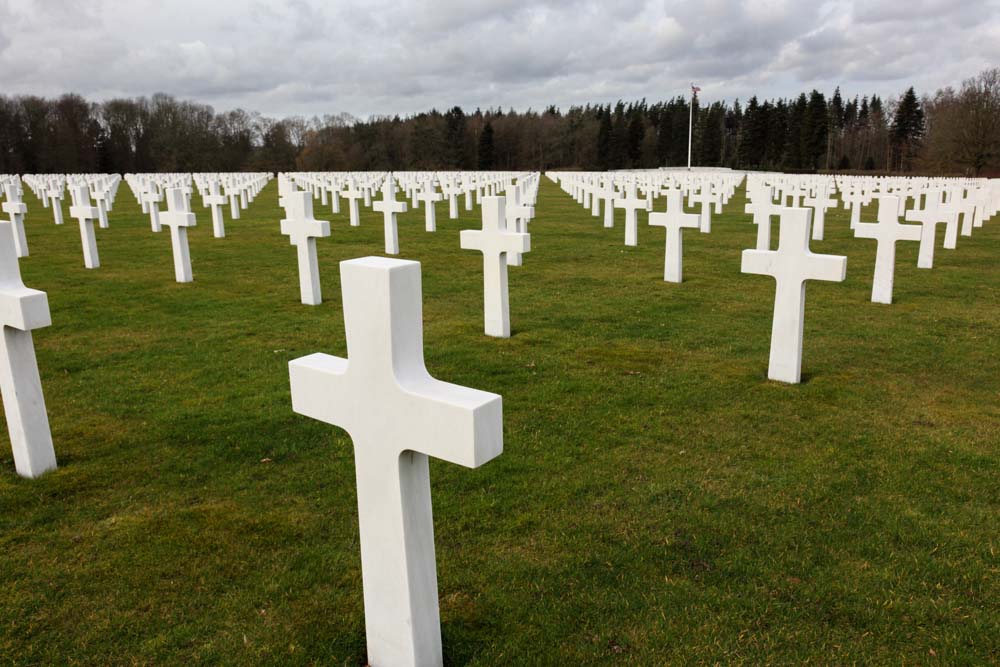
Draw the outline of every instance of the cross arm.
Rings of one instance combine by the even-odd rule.
[[[808,253],[808,263],[809,273],[807,279],[841,282],[846,279],[846,273],[847,257],[834,255]]]
[[[464,387],[435,379],[425,372],[410,377],[397,377],[403,398],[398,422],[401,438],[418,434],[421,441],[435,443],[424,454],[470,468],[476,468],[501,454],[503,447],[502,424],[502,397],[492,393]],[[410,449],[404,445],[400,448],[404,451]]]
[[[0,288],[0,324],[24,331],[28,331],[48,326],[52,323],[47,297],[45,292],[21,286]]]
[[[774,264],[777,254],[775,251],[765,251],[753,249],[747,249],[742,252],[741,267],[741,272],[753,274],[775,276]]]

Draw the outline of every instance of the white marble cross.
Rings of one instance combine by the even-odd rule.
[[[940,207],[940,212],[945,219],[946,227],[945,236],[943,244],[943,248],[948,249],[956,249],[959,232],[959,210],[953,203],[958,198],[960,198],[960,188],[953,188],[945,191],[945,198]]]
[[[812,240],[820,241],[824,240],[825,228],[825,213],[828,208],[835,206],[836,202],[828,195],[828,186],[824,185],[817,185],[815,197],[807,196],[803,198],[803,205],[814,210],[812,229]]]
[[[86,185],[71,186],[71,205],[69,210],[70,216],[79,220],[83,255],[85,268],[92,269],[100,266],[94,223],[99,217],[98,209],[91,205],[89,190]]]
[[[395,255],[399,253],[398,234],[398,225],[397,214],[407,212],[407,202],[395,200],[395,186],[393,177],[391,173],[386,177],[382,187],[382,199],[373,203],[373,211],[382,212],[384,217],[385,253]]]
[[[60,183],[60,185],[53,185],[47,192],[48,197],[51,198],[55,225],[63,225],[64,223],[62,204],[64,194],[63,187]]]
[[[293,411],[344,429],[354,442],[368,660],[370,665],[435,666],[443,663],[441,642],[428,456],[475,468],[503,452],[501,396],[432,379],[424,366],[420,266],[417,262],[369,256],[340,263],[348,359],[318,353],[294,360],[289,365]]]
[[[348,199],[348,203],[350,226],[355,227],[360,226],[359,201],[364,195],[364,189],[358,189],[352,180],[347,190],[342,193],[345,198]]]
[[[778,214],[781,207],[773,201],[773,186],[762,186],[753,193],[752,200],[745,205],[745,212],[753,214],[753,222],[757,227],[756,250],[770,250],[771,217]]]
[[[109,222],[107,212],[107,203],[101,190],[96,186],[90,192],[98,212],[98,228],[105,229],[109,228]]]
[[[6,200],[2,205],[3,212],[9,214],[14,234],[15,249],[18,257],[27,257],[29,254],[24,224],[24,216],[27,210],[26,206],[22,201],[19,193],[17,192],[12,184],[8,183],[4,185]]]
[[[151,230],[156,233],[162,232],[162,228],[159,217],[159,204],[162,200],[162,195],[156,186],[150,186],[150,190],[143,193],[142,197],[143,201],[147,206],[150,217]]]
[[[779,212],[779,238],[777,250],[743,250],[741,272],[775,277],[776,287],[768,375],[769,379],[795,384],[800,382],[806,280],[819,280],[841,282],[846,278],[846,257],[812,253],[809,249],[812,210],[803,208],[781,208]]]
[[[523,203],[521,199],[520,189],[516,187],[510,187],[510,200],[505,200],[504,213],[506,224],[506,229],[516,233],[527,233],[528,223],[534,214],[534,207]],[[507,265],[512,266],[521,266],[523,261],[522,254],[515,251],[507,254]]]
[[[220,193],[218,182],[214,181],[210,184],[210,193],[202,198],[204,204],[211,207],[213,228],[213,234],[215,238],[225,238],[225,232],[223,212],[223,208],[227,201],[227,197]]]
[[[0,221],[0,322],[3,330],[0,342],[0,386],[16,470],[23,477],[34,478],[57,466],[31,331],[52,324],[46,293],[26,287],[22,282],[14,242],[15,238],[12,223]]]
[[[710,233],[711,229],[711,206],[715,199],[711,182],[706,181],[702,183],[698,193],[690,195],[690,202],[701,204],[700,214],[700,223],[699,228],[702,233]]]
[[[617,197],[617,193],[613,182],[607,180],[599,188],[598,193],[603,201],[604,211],[603,224],[604,228],[614,228],[614,202]]]
[[[171,239],[176,281],[180,283],[193,282],[193,277],[187,233],[187,228],[197,225],[195,214],[187,210],[187,202],[183,188],[170,188],[165,192],[168,210],[159,215],[161,224],[168,227],[171,233]]]
[[[933,264],[937,225],[948,223],[948,216],[941,211],[944,190],[926,190],[924,194],[924,208],[915,208],[905,213],[905,221],[921,223],[921,233],[917,267],[927,269],[933,268]],[[919,194],[917,198],[919,204]]]
[[[653,212],[648,215],[648,224],[652,226],[660,226],[665,228],[666,237],[664,273],[664,281],[678,283],[682,282],[682,228],[698,228],[700,224],[700,217],[696,214],[684,214],[682,193],[678,190],[668,190],[666,194],[666,212]]]
[[[490,336],[506,338],[510,336],[509,298],[507,264],[509,256],[515,253],[519,254],[530,251],[530,235],[509,230],[506,221],[504,197],[486,197],[481,199],[483,221],[482,230],[463,230],[460,234],[460,248],[482,251],[484,264],[484,303],[485,333]]]
[[[228,197],[230,206],[230,216],[231,220],[235,220],[240,219],[240,195],[241,189],[235,184],[227,184],[224,188],[226,196]]]
[[[435,202],[443,200],[443,195],[437,192],[435,187],[432,181],[428,180],[421,192],[418,199],[424,202],[425,216],[425,231],[432,232],[436,231],[436,219]]]
[[[878,223],[859,222],[855,229],[855,237],[873,239],[877,241],[877,248],[873,281],[872,302],[887,304],[892,304],[896,250],[896,242],[906,240],[919,241],[921,236],[921,227],[899,223],[899,196],[878,196]]]
[[[313,199],[309,192],[300,191],[285,196],[286,218],[281,220],[280,225],[281,233],[290,237],[291,244],[297,247],[301,303],[308,305],[318,305],[322,302],[316,242],[317,237],[330,237],[330,225],[329,221],[315,220],[313,216]]]
[[[624,209],[625,213],[625,246],[638,246],[637,229],[638,225],[637,212],[640,209],[645,210],[646,204],[646,200],[637,195],[634,183],[628,183],[623,192],[623,196],[614,200],[614,207]]]
[[[324,190],[329,193],[331,210],[333,214],[340,214],[340,183],[329,183],[325,186]]]

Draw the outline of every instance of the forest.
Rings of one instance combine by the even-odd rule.
[[[287,171],[470,169],[533,170],[562,169],[603,170],[687,165],[689,115],[693,115],[693,166],[796,172],[840,172],[983,176],[1000,174],[1000,68],[993,68],[963,82],[958,89],[947,87],[919,97],[912,86],[893,99],[865,95],[846,97],[839,88],[828,95],[814,89],[795,98],[702,103],[680,96],[660,102],[635,101],[522,111],[495,109],[429,111],[405,117],[381,116],[360,120],[345,114],[275,119],[240,109],[217,112],[210,106],[165,95],[91,102],[73,93],[52,100],[35,96],[0,97],[0,173]]]

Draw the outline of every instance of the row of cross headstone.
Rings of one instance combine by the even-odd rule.
[[[289,373],[294,411],[342,427],[350,433],[355,443],[368,658],[372,664],[434,665],[442,662],[428,460],[432,456],[474,468],[502,453],[502,399],[498,395],[445,383],[430,377],[423,362],[420,268],[416,262],[376,257],[341,262],[344,313],[349,359],[315,354],[289,362]],[[0,380],[17,471],[32,478],[57,466],[30,330],[50,324],[46,293],[26,288],[20,279],[12,223],[0,221],[0,294],[6,301]],[[509,230],[504,196],[481,195],[482,230],[462,230],[460,247],[480,251],[484,260],[484,304],[487,335],[509,336],[506,256],[530,251],[527,231]],[[169,205],[161,224],[185,227],[192,222],[183,178],[166,180],[154,186],[140,178],[130,181],[140,200],[162,184]],[[281,222],[282,232],[294,234],[296,227],[328,228],[328,223],[312,220],[312,193],[286,188],[284,202],[288,217]],[[527,174],[507,188],[534,202],[538,174]],[[386,173],[381,181],[382,202],[394,201],[395,176]],[[378,416],[384,408],[395,415],[390,421]],[[209,198],[216,190],[210,181],[203,188]],[[76,214],[92,222],[94,213]],[[82,185],[75,196],[83,200]]]
[[[425,209],[425,231],[436,232],[435,202],[442,200],[446,191],[455,197],[458,191],[466,192],[466,209],[471,210],[474,199],[480,203],[495,193],[504,192],[504,208],[497,214],[503,217],[504,229],[526,234],[528,221],[534,216],[534,202],[537,197],[538,173],[449,173],[438,177],[433,173],[385,172],[353,174],[346,176],[322,173],[279,174],[279,203],[286,209],[286,218],[280,222],[282,233],[288,236],[298,252],[301,301],[309,306],[322,303],[315,239],[329,236],[331,232],[329,222],[315,219],[313,211],[314,200],[327,192],[332,210],[338,211],[341,195],[349,200],[351,226],[360,226],[359,204],[363,199],[373,211],[383,214],[385,254],[399,255],[398,215],[408,210],[407,201],[397,199],[397,194],[401,192],[414,202],[422,202]],[[512,265],[521,265],[521,252],[512,251],[504,260]],[[509,331],[509,324],[498,326],[497,331]],[[437,192],[436,182],[444,183],[442,192]],[[380,193],[380,200],[373,200],[372,191]],[[457,218],[457,212],[452,205],[450,215]]]
[[[758,230],[756,248],[744,251],[741,271],[775,277],[776,289],[768,378],[789,383],[800,383],[806,280],[844,281],[846,277],[846,257],[813,253],[809,247],[810,240],[824,240],[826,211],[837,204],[831,195],[840,187],[849,192],[864,191],[864,196],[844,196],[844,204],[856,207],[850,223],[856,237],[877,240],[872,302],[891,304],[895,267],[895,249],[897,241],[920,241],[918,268],[932,268],[936,225],[949,224],[944,247],[953,249],[960,215],[964,215],[963,233],[969,233],[1000,209],[1000,189],[993,181],[955,182],[949,179],[836,180],[832,177],[773,174],[749,174],[745,212],[751,214]],[[603,194],[607,213],[613,207],[625,209],[625,245],[637,245],[637,210],[649,210],[648,224],[666,228],[664,281],[682,282],[682,230],[690,227],[710,232],[709,203],[725,202],[743,176],[724,171],[715,176],[702,172],[686,178],[663,172],[625,173],[604,176],[578,173],[552,173],[547,175],[595,215],[597,206],[586,198]],[[876,223],[860,222],[860,205],[873,198],[879,203]],[[682,201],[686,185],[689,203],[702,203],[701,214],[685,213]],[[779,217],[778,249],[771,250],[772,218]],[[666,212],[653,212],[652,197],[665,195]],[[644,183],[647,201],[636,195],[640,182]],[[613,214],[605,216],[605,227],[613,226]],[[907,210],[907,199],[914,199],[914,208]],[[620,188],[621,197],[607,194]],[[920,225],[901,224],[900,218]]]
[[[430,456],[468,467],[477,467],[501,454],[503,449],[502,398],[497,395],[443,382],[427,373],[423,356],[420,264],[381,256],[340,262],[348,359],[315,353],[288,363],[293,411],[345,429],[354,442],[368,657],[370,664],[441,665],[442,655],[428,460]],[[36,457],[24,455],[24,437],[15,437],[14,429],[28,430],[47,420],[29,331],[50,322],[45,294],[24,287],[19,275],[12,222],[0,222],[0,294],[7,301],[1,382],[19,472],[43,471],[56,465],[51,443],[35,442]],[[810,252],[812,208],[776,205],[771,195],[758,194],[754,208],[769,200],[774,207],[759,214],[768,220],[776,214],[780,219],[778,249],[760,248],[743,251],[743,271],[773,276],[777,281],[771,359],[777,380],[798,371],[806,279],[844,280],[847,258]],[[529,251],[528,234],[509,230],[504,197],[485,195],[482,200],[483,229],[462,231],[461,246],[483,252],[487,333],[490,327],[491,291],[506,304],[505,255]],[[666,191],[667,211],[650,213],[650,223],[663,225],[669,232],[686,227],[701,227],[701,216],[683,212],[681,187]],[[312,193],[285,186],[283,203],[288,213],[283,228],[312,219]],[[892,223],[899,227],[899,198],[885,194],[878,200],[881,210],[892,211]],[[394,175],[384,174],[379,183],[386,203],[396,187]],[[182,187],[170,187],[167,201],[185,199]],[[703,178],[696,191],[715,192],[716,185],[707,185]],[[524,179],[537,185],[537,174]],[[996,212],[994,199],[987,209]]]

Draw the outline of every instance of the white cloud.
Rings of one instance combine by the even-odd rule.
[[[165,92],[225,109],[238,106],[274,115],[350,112],[356,115],[409,113],[433,107],[535,107],[643,98],[657,100],[685,94],[692,79],[702,86],[704,99],[791,96],[813,87],[829,92],[839,84],[845,95],[878,93],[889,98],[911,84],[921,92],[958,82],[997,62],[1000,51],[1000,0],[867,0],[704,0],[698,3],[674,0],[549,0],[527,4],[510,0],[339,0],[335,4],[322,0],[170,0],[0,0],[0,90],[6,93],[54,95],[74,91],[93,99]]]

